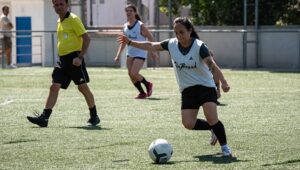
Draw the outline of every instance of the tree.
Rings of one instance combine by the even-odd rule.
[[[190,0],[171,0],[171,4],[172,8],[171,7],[172,12],[172,16],[178,16],[180,11],[179,10],[181,6],[188,5],[190,4]],[[159,0],[160,11],[166,14],[168,14],[169,10],[168,12],[168,0]]]
[[[178,16],[180,7],[183,5],[191,5],[191,17],[193,22],[197,25],[243,25],[243,21],[244,15],[243,16],[244,5],[244,0],[178,0],[176,1],[172,0],[172,16]],[[300,2],[297,0],[259,0],[259,25],[274,25],[280,21],[280,22],[284,24],[295,25],[300,25]],[[254,6],[255,0],[246,0],[249,5],[247,8],[247,25],[255,25],[255,10]],[[168,0],[160,0],[161,11],[166,13],[168,10]]]

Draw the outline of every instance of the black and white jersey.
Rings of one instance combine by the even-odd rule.
[[[201,40],[193,39],[191,46],[187,48],[183,48],[178,42],[177,38],[172,38],[162,42],[161,45],[165,50],[169,51],[172,61],[173,66],[178,84],[181,92],[186,88],[196,85],[202,85],[208,87],[215,87],[215,82],[214,84],[213,76],[208,67],[203,61],[204,58],[209,56],[209,51],[205,44]]]
[[[136,20],[135,24],[133,26],[129,27],[127,23],[124,24],[124,28],[123,30],[125,35],[130,39],[136,41],[146,41],[146,38],[142,35],[141,34],[141,27],[143,23],[142,21]],[[132,57],[139,57],[146,58],[147,56],[147,51],[145,50],[139,49],[132,46],[127,46],[127,50],[126,55]]]

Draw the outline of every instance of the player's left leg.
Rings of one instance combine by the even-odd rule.
[[[90,118],[87,122],[94,126],[95,126],[100,123],[100,119],[97,113],[96,107],[94,99],[94,97],[87,84],[86,83],[78,85],[78,90],[82,93],[85,98],[85,99],[90,111]]]
[[[132,68],[130,73],[131,77],[132,77],[136,80],[135,81],[143,83],[145,85],[147,92],[147,97],[151,96],[152,94],[153,84],[145,79],[145,77],[140,74],[140,70],[141,70],[145,62],[145,59],[144,58],[136,57],[133,62]]]
[[[207,121],[212,128],[212,129],[218,140],[221,146],[221,150],[222,150],[224,156],[231,156],[231,150],[229,146],[227,144],[227,140],[224,126],[222,122],[218,119],[217,111],[217,107],[215,102],[207,102],[202,105],[205,117],[206,117]]]

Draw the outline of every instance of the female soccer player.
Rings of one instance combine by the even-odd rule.
[[[167,50],[170,54],[181,94],[181,101],[182,99],[181,110],[182,122],[185,128],[192,130],[212,130],[213,134],[212,137],[216,136],[221,146],[221,149],[224,156],[231,156],[232,153],[230,148],[227,144],[225,129],[223,123],[218,118],[216,102],[217,98],[216,88],[213,76],[214,75],[219,78],[222,84],[221,86],[224,92],[228,92],[230,88],[223,75],[223,74],[210,55],[208,48],[199,38],[195,30],[193,25],[187,17],[180,17],[175,19],[173,24],[176,37],[159,42],[142,42],[134,41],[123,35],[119,35],[118,38],[119,43],[150,51]],[[202,106],[206,120],[201,119],[197,119],[197,117],[200,106]],[[212,138],[211,144],[215,145],[216,141]]]
[[[139,92],[138,96],[135,98],[139,99],[143,99],[152,95],[152,92],[153,84],[145,79],[146,78],[139,73],[144,64],[145,61],[147,57],[147,51],[135,48],[131,46],[128,46],[126,56],[127,54],[127,67],[129,76],[132,82]],[[149,31],[144,25],[140,17],[137,13],[137,9],[134,5],[130,4],[126,6],[125,10],[127,18],[127,22],[124,25],[123,31],[126,36],[132,40],[139,41],[144,41],[148,38],[148,41],[153,41],[153,37],[151,33]],[[118,51],[116,55],[115,60],[117,62],[119,62],[121,53],[124,49],[126,44],[120,44]],[[157,56],[155,53],[151,52],[152,58],[156,58]],[[146,88],[146,93],[144,90],[141,85],[142,82]]]

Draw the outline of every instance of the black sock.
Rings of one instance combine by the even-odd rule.
[[[143,77],[144,78],[140,81],[146,86],[144,87],[148,87],[149,82]]]
[[[44,118],[49,119],[50,116],[52,112],[52,109],[44,109],[42,115]]]
[[[227,144],[227,142],[225,130],[224,126],[221,121],[217,121],[219,122],[217,123],[216,124],[212,126],[213,131],[217,137],[220,144],[222,146],[226,144]]]
[[[193,129],[194,130],[210,130],[212,128],[208,123],[206,120],[201,119],[197,119],[197,120]]]
[[[96,104],[94,107],[90,108],[89,107],[90,113],[91,118],[92,117],[96,117],[97,115]]]
[[[134,82],[134,86],[138,89],[139,92],[144,94],[145,93],[142,87],[140,82],[139,81],[135,83]]]

